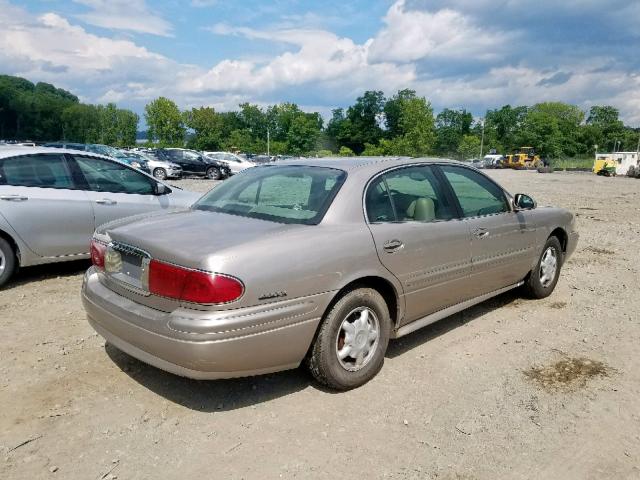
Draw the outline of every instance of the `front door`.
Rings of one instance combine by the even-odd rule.
[[[472,273],[473,283],[472,288],[475,296],[487,293],[515,284],[524,279],[531,268],[532,259],[535,255],[536,235],[536,228],[527,212],[514,212],[504,190],[484,175],[472,169],[460,166],[444,165],[439,167],[452,188],[466,222],[471,232]]]
[[[387,172],[371,181],[366,193],[366,211],[370,230],[373,236],[379,258],[383,265],[401,281],[404,291],[406,313],[400,324],[405,324],[469,298],[468,291],[469,276],[471,268],[470,235],[467,223],[459,219],[452,199],[430,165],[418,165],[399,168]]]
[[[64,155],[48,153],[16,156],[0,160],[0,212],[28,247],[39,256],[48,257],[83,254],[88,252],[90,239],[94,229],[92,207],[87,196],[74,181]]]
[[[169,195],[154,195],[154,180],[138,171],[121,163],[104,159],[79,155],[75,155],[74,159],[78,169],[86,180],[88,188],[87,194],[92,202],[95,219],[95,228],[110,221],[146,212],[171,208]]]

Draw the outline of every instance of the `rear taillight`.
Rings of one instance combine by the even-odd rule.
[[[241,297],[244,291],[243,284],[238,280],[229,276],[190,270],[155,260],[151,260],[149,266],[148,287],[150,292],[156,295],[172,298],[188,302],[204,304],[219,304],[231,302]]]
[[[92,264],[97,268],[104,271],[105,263],[105,254],[107,249],[106,245],[93,239],[92,238],[90,246],[90,253]]]

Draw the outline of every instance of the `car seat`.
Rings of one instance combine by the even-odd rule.
[[[430,198],[426,197],[420,197],[413,201],[410,204],[406,211],[407,217],[416,221],[428,222],[436,220],[434,201]]]

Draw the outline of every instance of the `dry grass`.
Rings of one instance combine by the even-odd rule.
[[[551,391],[562,390],[569,391],[584,387],[589,379],[596,377],[608,377],[612,370],[602,362],[583,358],[566,358],[556,362],[548,366],[538,367],[533,367],[524,372],[525,376],[538,384],[545,389]]]

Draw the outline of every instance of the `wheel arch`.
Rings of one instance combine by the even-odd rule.
[[[568,239],[568,235],[566,231],[561,227],[558,227],[553,230],[550,233],[548,238],[555,236],[560,242],[562,249],[563,253],[566,253],[567,249]]]
[[[21,262],[21,253],[20,248],[18,244],[12,236],[7,232],[0,228],[0,238],[1,238],[8,242],[11,247],[12,247],[17,258],[18,264],[22,263]]]
[[[397,289],[389,280],[380,276],[370,275],[354,279],[338,290],[325,310],[323,317],[333,306],[340,298],[350,291],[360,288],[372,288],[381,294],[387,305],[392,323],[392,329],[396,326],[400,317],[400,308],[399,295]]]

